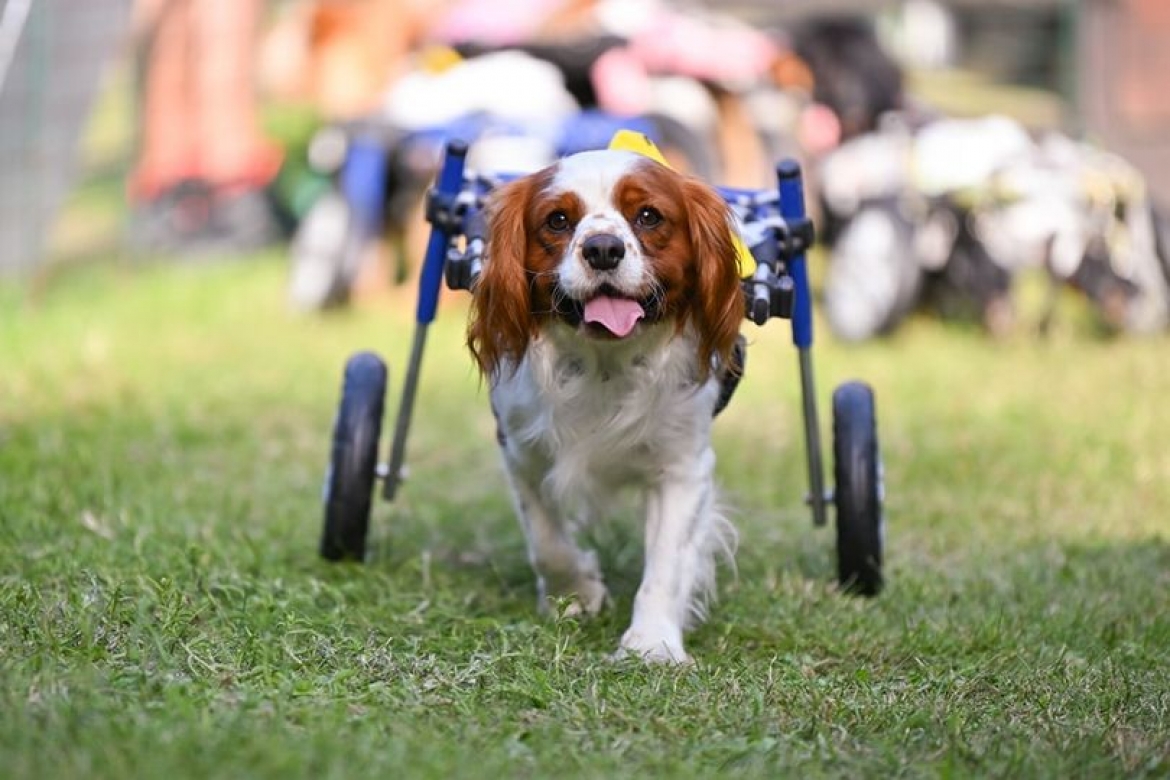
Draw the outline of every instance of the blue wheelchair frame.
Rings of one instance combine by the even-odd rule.
[[[745,230],[744,238],[757,264],[753,276],[743,281],[747,318],[759,325],[774,317],[792,320],[792,341],[798,352],[809,486],[808,500],[816,526],[826,525],[826,505],[834,499],[826,493],[811,352],[813,340],[812,298],[805,257],[814,240],[813,226],[806,214],[800,166],[794,160],[786,160],[777,165],[777,190],[716,189],[739,217]],[[482,266],[484,245],[483,201],[492,187],[509,177],[469,177],[465,175],[466,144],[460,141],[448,142],[435,185],[429,196],[426,216],[432,227],[420,276],[415,329],[399,405],[388,464],[380,470],[384,498],[392,501],[402,480],[406,441],[409,433],[428,328],[435,318],[440,290],[445,278],[449,288],[470,290]]]
[[[826,504],[833,503],[836,510],[838,580],[844,592],[873,597],[883,588],[884,482],[872,388],[860,381],[845,382],[836,388],[832,397],[834,488],[826,492],[811,357],[813,337],[812,302],[805,256],[813,240],[813,227],[805,213],[800,167],[793,161],[786,161],[777,166],[777,189],[759,191],[722,188],[718,191],[738,217],[743,238],[757,265],[751,277],[742,280],[746,317],[760,326],[774,317],[792,320],[792,341],[798,350],[809,484],[808,500],[816,526],[826,525]],[[427,218],[432,227],[420,277],[414,336],[402,390],[388,464],[377,463],[388,372],[385,363],[375,353],[357,352],[347,361],[332,442],[332,455],[324,492],[325,520],[320,552],[328,560],[362,560],[365,555],[371,496],[376,478],[383,479],[383,498],[393,499],[402,480],[404,458],[428,330],[435,317],[442,283],[453,289],[472,290],[484,262],[485,234],[484,204],[492,188],[512,177],[471,176],[465,171],[466,143],[449,142],[436,181],[427,198]],[[728,399],[739,376],[728,373],[716,413]]]

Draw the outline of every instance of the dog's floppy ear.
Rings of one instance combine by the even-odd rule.
[[[489,377],[497,373],[505,359],[519,362],[536,327],[531,312],[531,295],[526,264],[528,233],[526,222],[529,201],[537,184],[531,176],[501,186],[492,192],[487,212],[488,232],[484,267],[474,287],[467,343],[482,373]]]
[[[697,270],[697,295],[692,308],[692,316],[700,338],[700,365],[704,375],[711,366],[713,358],[721,367],[730,365],[731,355],[745,312],[745,304],[741,288],[738,252],[733,240],[734,223],[730,208],[716,191],[699,180],[687,178],[683,186],[687,207],[688,227]]]

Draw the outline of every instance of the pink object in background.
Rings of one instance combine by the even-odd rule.
[[[591,69],[591,80],[600,105],[616,114],[631,115],[645,111],[651,102],[651,87],[648,74],[641,61],[628,49],[619,47],[607,51],[596,60]]]
[[[437,40],[450,43],[473,41],[486,45],[501,46],[515,45],[532,39],[546,19],[564,4],[564,0],[462,0],[451,7],[432,31],[433,37]]]
[[[655,16],[658,22],[632,35],[629,47],[651,72],[664,72],[724,83],[752,83],[765,74],[778,53],[776,46],[768,37],[749,27],[667,12]]]
[[[841,141],[841,123],[831,108],[819,103],[814,103],[805,108],[800,115],[798,127],[799,139],[803,148],[813,155],[823,154],[837,147]]]

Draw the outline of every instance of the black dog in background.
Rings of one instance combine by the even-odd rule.
[[[876,129],[879,117],[885,112],[904,109],[904,79],[901,67],[882,47],[869,20],[857,18],[834,18],[812,21],[798,26],[791,32],[795,50],[809,67],[814,77],[813,99],[832,109],[840,121],[842,142]]]

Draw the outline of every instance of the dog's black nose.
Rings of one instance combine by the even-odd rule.
[[[610,234],[596,234],[585,239],[582,244],[582,253],[585,260],[591,268],[600,271],[606,271],[615,269],[624,257],[625,251],[624,242],[617,236]]]

